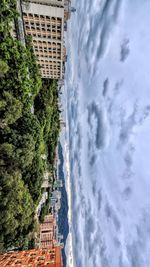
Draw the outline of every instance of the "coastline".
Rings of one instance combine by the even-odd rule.
[[[68,197],[68,216],[69,232],[67,240],[66,250],[67,258],[67,267],[72,267],[76,266],[74,264],[73,247],[73,243],[72,228],[72,208],[71,210],[72,204],[71,186],[70,165],[69,158],[69,152],[68,145],[66,142],[64,149],[64,153],[66,156],[65,163],[66,161],[66,167],[65,165],[66,171],[66,189]]]
[[[68,199],[68,215],[69,233],[67,239],[66,249],[67,261],[67,267],[73,267],[75,266],[74,261],[73,248],[73,244],[72,225],[72,201],[71,182],[70,166],[70,162],[69,143],[69,132],[68,115],[67,110],[66,111],[66,127],[65,131],[66,136],[64,146],[64,154],[65,170],[66,184],[66,188]],[[66,110],[67,108],[67,104],[66,106]]]

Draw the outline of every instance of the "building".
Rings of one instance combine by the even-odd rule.
[[[34,53],[37,58],[37,62],[40,67],[42,77],[45,78],[60,79],[60,80],[64,78],[64,63],[66,59],[66,50],[64,46],[64,27],[65,15],[64,0],[31,0],[27,3],[23,1],[22,7],[24,26],[25,31],[26,35],[32,36],[32,41]]]
[[[63,187],[63,185],[62,180],[58,179],[57,178],[54,182],[54,189],[56,190],[62,187]]]
[[[61,191],[56,190],[54,191],[53,191],[51,196],[50,199],[50,205],[53,211],[54,212],[58,212],[61,207]]]
[[[77,10],[73,7],[71,7],[71,0],[64,0],[64,10],[65,14],[64,12],[65,22],[69,19],[70,19],[71,15],[71,12],[75,12]]]
[[[44,221],[41,225],[40,223],[40,233],[39,248],[48,248],[52,246],[56,246],[57,244],[57,226],[56,219],[52,214],[48,214],[50,215],[45,216]]]
[[[55,247],[52,247],[48,249],[36,249],[24,251],[13,252],[9,252],[0,254],[0,267],[41,267],[39,266],[44,267],[44,266],[51,267],[62,267],[62,264],[61,247],[59,246]]]

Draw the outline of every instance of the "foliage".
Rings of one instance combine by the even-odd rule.
[[[12,22],[17,16],[18,15],[16,9],[16,0],[1,0],[0,3],[0,15],[1,13],[0,20],[0,32],[4,37],[6,33],[7,35],[8,30],[10,30],[10,25]]]
[[[14,41],[12,37],[8,36],[0,43],[0,54],[2,55],[3,59],[9,67],[8,71],[5,75],[5,79],[1,79],[2,81],[0,85],[0,89],[5,87],[5,91],[9,90],[10,86],[11,88],[12,93],[13,91],[14,96],[20,100],[29,107],[31,108],[33,100],[35,96],[39,91],[41,87],[42,83],[39,73],[39,70],[36,64],[35,58],[32,55],[32,50],[27,47],[27,48],[23,47],[20,41],[15,40]],[[30,77],[29,75],[30,72]]]
[[[0,174],[0,211],[1,209],[0,216],[0,242],[5,248],[5,244],[10,247],[15,242],[18,234],[18,229],[22,235],[28,230],[29,226],[32,222],[32,218],[34,213],[34,205],[31,197],[26,186],[25,186],[21,177],[21,172],[12,170],[8,171],[1,167]]]
[[[27,38],[25,48],[19,40],[14,40],[10,35],[9,30],[13,20],[17,17],[16,6],[16,0],[0,0],[0,7],[1,16],[0,21],[0,76],[1,80],[0,85],[0,212],[0,250],[14,248],[23,249],[34,245],[33,238],[29,238],[30,234],[35,231],[35,210],[41,196],[41,186],[43,181],[43,177],[47,167],[53,170],[53,165],[58,137],[60,128],[59,123],[58,98],[58,93],[56,81],[42,81],[33,51],[30,38]],[[43,153],[47,156],[49,162],[42,158]],[[47,211],[47,205],[43,210]],[[32,240],[31,245],[28,239]]]
[[[7,72],[9,68],[6,62],[0,59],[0,77],[4,75],[6,72],[7,74]]]
[[[16,122],[16,120],[20,118],[22,114],[22,103],[14,97],[13,96],[11,92],[4,91],[2,100],[0,100],[0,126],[4,128],[5,127],[6,127],[10,124],[12,124]]]
[[[60,124],[58,104],[58,93],[57,84],[55,80],[53,81],[47,81],[47,80],[43,82],[43,86],[40,92],[35,99],[35,113],[37,116],[42,126],[42,137],[47,145],[47,151],[49,162],[51,168],[52,170],[53,166],[55,156],[55,152],[58,140],[60,129]]]
[[[39,219],[42,224],[44,222],[44,218],[49,212],[49,203],[46,203],[42,208],[41,210]]]

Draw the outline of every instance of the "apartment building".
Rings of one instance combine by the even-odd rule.
[[[38,266],[45,267],[43,266],[52,267],[62,267],[62,262],[61,247],[59,246],[55,247],[52,247],[48,249],[36,249],[23,251],[19,251],[2,253],[0,255],[0,267],[16,267],[14,266],[23,267],[40,267]]]
[[[67,1],[71,1],[69,0],[28,0],[28,2],[39,3],[37,4],[41,3],[39,4],[44,4],[57,7],[64,7],[64,3]]]
[[[56,219],[53,215],[49,214],[50,215],[45,216],[44,221],[41,225],[40,223],[40,241],[39,248],[48,248],[57,244],[57,228]]]
[[[63,79],[64,73],[64,64],[66,57],[66,50],[64,46],[64,23],[65,19],[64,17],[65,13],[64,0],[31,0],[28,2],[23,2],[22,7],[24,26],[25,30],[25,34],[32,37],[32,41],[34,53],[37,58],[37,63],[40,67],[42,77],[45,78],[57,79],[59,80]]]

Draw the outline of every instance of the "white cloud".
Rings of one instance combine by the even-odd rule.
[[[150,1],[108,0],[95,0],[91,1],[83,0],[75,0],[73,4],[77,8],[77,12],[72,17],[67,40],[69,52],[65,85],[67,90],[71,148],[70,154],[73,201],[72,200],[74,253],[76,267],[145,267],[150,266],[149,250],[150,246],[150,233],[149,221],[150,198],[149,200],[150,180],[149,162],[150,154],[150,79],[149,73],[150,51],[149,47],[150,41],[149,29],[150,21],[149,12],[150,8]]]

